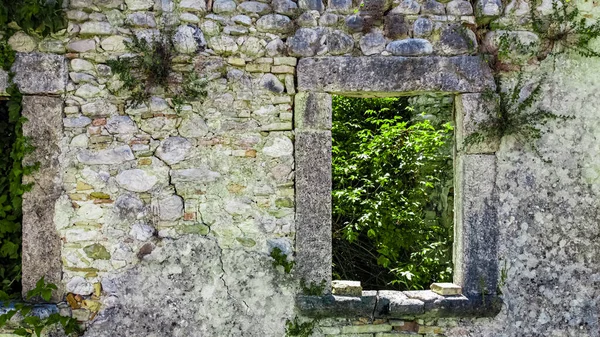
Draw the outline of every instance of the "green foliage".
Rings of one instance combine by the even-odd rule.
[[[284,268],[285,273],[290,273],[295,263],[294,261],[290,261],[288,260],[288,256],[284,254],[280,248],[276,247],[274,247],[271,252],[270,255],[273,259],[272,263],[274,267],[281,266],[285,267]]]
[[[301,289],[302,287],[302,292],[304,295],[315,296],[321,296],[324,292],[326,285],[326,284],[325,280],[323,280],[319,283],[312,282],[309,284],[307,284],[305,279],[301,279],[300,283]]]
[[[33,306],[23,303],[16,303],[13,309],[4,314],[0,315],[0,328],[3,328],[14,316],[18,314],[24,318],[19,321],[19,326],[12,332],[17,335],[30,337],[35,336],[40,337],[44,328],[60,324],[67,335],[77,334],[81,331],[76,319],[67,316],[63,316],[58,313],[54,313],[45,318],[32,315]],[[31,300],[39,297],[45,301],[49,301],[52,295],[52,291],[57,289],[56,285],[50,283],[46,283],[43,277],[36,283],[36,287],[28,292],[26,300]]]
[[[286,320],[286,337],[308,337],[311,335],[315,325],[315,321],[310,321],[302,323],[299,322],[298,317],[295,317],[294,320]]]
[[[0,41],[0,69],[2,69],[6,71],[9,71],[11,67],[15,60],[16,54],[16,53],[10,46],[6,41]]]
[[[174,97],[174,103],[179,104],[187,101],[200,100],[206,96],[206,81],[199,78],[195,73],[184,75],[181,85],[177,85],[171,75],[174,53],[171,35],[168,31],[163,34],[154,36],[149,40],[132,35],[130,42],[125,40],[126,46],[134,55],[125,55],[115,60],[108,60],[107,63],[123,83],[123,89],[128,90],[128,103],[132,105],[142,104],[150,98],[152,91],[161,88],[168,94]]]
[[[531,16],[533,25],[533,29],[546,43],[543,49],[544,56],[550,54],[562,53],[570,50],[586,57],[596,57],[600,56],[599,52],[592,50],[589,46],[589,42],[594,39],[600,37],[600,21],[593,22],[582,16],[577,7],[572,5],[570,0],[552,0],[552,13],[547,17],[543,17],[537,14],[536,8],[541,0],[531,6]]]
[[[453,126],[443,121],[450,119],[451,103],[415,104],[411,107],[406,98],[366,99],[337,97],[333,99],[333,204],[334,274],[336,278],[360,280],[367,289],[379,289],[392,287],[406,289],[422,289],[428,287],[430,283],[450,280],[452,271],[451,252],[453,232],[452,220],[453,198],[453,166],[452,162]],[[443,117],[420,113],[426,111],[428,106],[447,115]]]
[[[506,91],[499,90],[498,96],[487,95],[488,99],[492,97],[496,97],[498,109],[495,118],[487,120],[476,125],[477,132],[471,134],[464,139],[465,147],[477,144],[487,139],[499,139],[505,136],[513,136],[521,144],[531,149],[543,159],[536,145],[536,141],[543,135],[542,127],[552,120],[566,120],[572,118],[564,115],[559,115],[539,107],[539,101],[541,94],[541,89],[544,79],[530,85],[524,85],[522,73],[519,73],[515,84],[510,90]],[[501,81],[496,87],[502,88]]]
[[[63,0],[0,0],[0,27],[10,27],[9,23],[13,22],[19,27],[29,33],[38,34],[44,36],[67,27],[67,23],[62,6]]]
[[[0,300],[4,300],[18,297],[20,293],[21,267],[21,235],[22,207],[22,194],[32,187],[22,184],[23,176],[33,172],[38,166],[23,166],[22,162],[25,155],[32,152],[33,148],[24,136],[22,127],[25,120],[21,115],[21,106],[22,96],[14,84],[7,89],[11,99],[0,103],[0,156],[7,159],[0,161],[0,281]]]

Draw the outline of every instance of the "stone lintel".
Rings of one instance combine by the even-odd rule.
[[[23,214],[22,229],[23,233],[22,254],[22,286],[23,296],[30,290],[34,288],[36,283],[41,277],[45,277],[45,282],[57,284],[60,288],[62,275],[61,248],[61,241],[53,220],[56,201],[62,193],[59,158],[63,127],[62,116],[63,99],[56,97],[30,96],[24,96],[22,114],[28,120],[23,127],[24,136],[29,137],[32,144],[35,148],[34,152],[26,156],[23,165],[32,165],[39,162],[40,168],[31,175],[23,178],[25,183],[33,183],[32,189],[23,195]],[[61,290],[54,293],[53,301],[58,301],[62,297]]]
[[[330,95],[326,93],[303,92],[295,95],[295,105],[294,110],[295,128],[298,130],[331,130],[332,124],[332,99]]]
[[[68,76],[66,60],[64,56],[55,54],[33,53],[18,53],[11,70],[15,73],[13,80],[18,87],[21,93],[33,95],[46,94],[60,94],[64,92],[66,87]]]
[[[300,280],[304,279],[307,284],[320,284],[324,281],[327,294],[331,291],[332,272],[331,268],[332,254],[332,238],[331,233],[332,217],[332,203],[331,199],[332,185],[331,165],[332,155],[331,131],[298,131],[295,139],[296,187],[296,265]]]
[[[469,145],[465,145],[464,140],[469,136],[478,131],[479,127],[487,123],[492,122],[497,115],[498,103],[498,98],[497,94],[491,92],[489,93],[469,93],[456,95],[455,103],[456,121],[456,147],[459,152],[463,152],[469,154],[482,154],[487,153],[492,154],[496,152],[499,147],[500,139],[496,138],[492,139],[484,139],[479,143]]]
[[[430,92],[447,93],[458,93],[481,92],[496,88],[491,69],[479,56],[430,57],[382,57],[332,57],[306,58],[300,59],[297,67],[298,85],[299,91],[312,91],[364,96],[404,96]]]
[[[462,287],[463,294],[467,295],[490,294],[495,294],[496,290],[498,274],[497,245],[499,229],[497,220],[495,187],[496,173],[496,155],[458,155],[455,172],[455,210],[454,261],[454,283]]]

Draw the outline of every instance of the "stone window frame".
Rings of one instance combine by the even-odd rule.
[[[320,317],[328,316],[343,317],[353,316],[394,318],[440,316],[460,317],[471,316],[494,316],[500,311],[501,299],[496,292],[498,277],[497,250],[499,236],[496,205],[496,160],[497,140],[487,140],[483,143],[467,147],[463,145],[464,138],[475,131],[477,124],[494,116],[496,105],[495,84],[491,70],[479,56],[430,57],[389,57],[329,57],[300,59],[297,68],[298,92],[295,97],[294,115],[295,147],[296,229],[296,268],[298,277],[308,284],[320,284],[325,280],[326,292],[323,296],[298,295],[296,305],[304,315]],[[330,294],[332,275],[332,238],[331,234],[332,216],[332,144],[331,135],[332,115],[331,94],[366,97],[410,96],[429,93],[455,95],[455,212],[453,257],[454,267],[453,283],[462,287],[462,296],[441,296],[431,291],[364,291],[361,297],[334,296]]]
[[[46,282],[56,284],[59,291],[54,291],[50,303],[60,302],[63,294],[62,275],[61,238],[54,222],[56,200],[64,193],[63,189],[60,164],[61,152],[60,146],[63,138],[63,113],[64,99],[68,78],[67,59],[62,55],[32,52],[34,53],[18,53],[11,70],[14,74],[13,81],[17,86],[22,95],[22,114],[27,120],[23,125],[23,135],[28,138],[34,150],[23,159],[24,166],[39,163],[39,169],[23,178],[24,183],[32,183],[32,188],[23,194],[22,207],[23,211],[22,226],[22,298],[26,297],[27,292],[35,287],[37,281],[44,277]],[[6,96],[9,75],[6,71],[0,70],[0,96]],[[56,306],[52,304],[43,304],[35,308],[47,312],[56,312]]]

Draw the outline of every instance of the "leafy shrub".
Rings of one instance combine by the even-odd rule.
[[[448,280],[451,276],[451,250],[453,233],[452,220],[452,186],[453,167],[452,163],[453,127],[430,114],[419,114],[406,98],[362,99],[356,98],[334,97],[333,114],[333,227],[334,249],[334,276],[338,278],[361,280],[364,287],[371,289],[391,288],[418,289],[428,287],[431,282]],[[447,114],[451,113],[451,103],[438,104],[436,109]]]
[[[66,28],[67,24],[62,6],[63,0],[0,0],[0,27],[8,27],[9,23],[13,22],[28,33],[32,33],[44,36],[62,29]]]

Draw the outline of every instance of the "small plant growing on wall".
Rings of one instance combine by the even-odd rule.
[[[280,248],[276,247],[274,247],[271,252],[270,255],[272,259],[273,257],[273,261],[272,263],[274,267],[282,266],[284,269],[285,273],[289,274],[291,271],[295,263],[294,261],[289,261],[287,255],[283,253],[283,252]]]
[[[531,5],[531,12],[532,24],[534,32],[538,34],[544,43],[541,53],[540,58],[544,58],[550,54],[562,53],[570,50],[586,57],[599,57],[600,53],[590,48],[589,43],[594,39],[600,37],[600,21],[592,22],[581,15],[579,9],[572,4],[570,0],[552,0],[552,12],[547,17],[543,17],[536,12],[536,8],[540,1],[535,5]]]
[[[30,34],[45,36],[67,27],[67,22],[64,15],[63,4],[63,0],[47,0],[43,1],[37,0],[0,0],[0,26],[3,30],[6,27],[10,29],[21,29]]]
[[[496,99],[498,108],[496,117],[478,124],[476,128],[478,131],[471,134],[465,138],[464,142],[467,147],[482,142],[487,139],[499,139],[505,136],[514,136],[518,142],[530,148],[543,159],[536,145],[536,141],[542,137],[543,133],[542,126],[553,120],[564,120],[571,119],[572,117],[556,114],[538,106],[544,79],[527,86],[524,83],[522,73],[519,73],[515,84],[510,91],[502,91],[501,89],[496,97],[492,91],[488,93],[488,99]],[[499,82],[497,87],[502,88]],[[529,90],[529,94],[525,93]]]
[[[48,327],[59,325],[62,327],[66,335],[80,334],[80,328],[76,319],[67,316],[63,316],[59,313],[53,313],[45,317],[39,317],[32,314],[33,306],[22,303],[16,303],[13,308],[0,316],[0,328],[4,327],[16,316],[22,316],[13,332],[16,335],[30,337],[35,336],[40,337],[43,330]],[[36,287],[27,293],[26,300],[31,300],[39,298],[45,301],[49,301],[52,296],[52,291],[56,290],[57,286],[53,284],[45,282],[44,277],[36,283]]]
[[[286,337],[309,337],[312,333],[314,328],[315,322],[311,321],[301,323],[297,316],[292,320],[286,320]]]
[[[147,39],[133,35],[130,41],[125,41],[126,46],[132,54],[124,55],[114,60],[108,60],[107,63],[123,83],[122,89],[126,89],[128,96],[128,104],[137,105],[145,102],[152,96],[152,92],[158,88],[162,88],[167,95],[172,96],[175,104],[179,105],[184,102],[202,100],[206,95],[206,81],[202,79],[195,73],[184,74],[182,81],[176,80],[172,73],[174,53],[174,48],[169,30]]]

